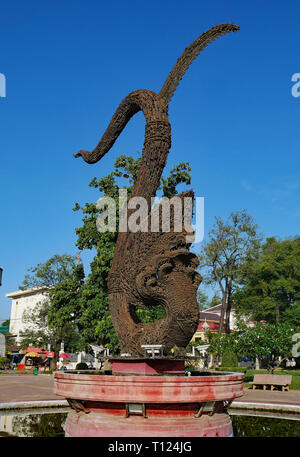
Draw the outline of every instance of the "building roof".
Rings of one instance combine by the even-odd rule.
[[[45,286],[43,287],[30,288],[25,290],[20,290],[6,294],[6,297],[11,298],[15,298],[23,296],[32,295],[37,294],[35,293],[40,293],[49,289],[50,288]]]
[[[9,326],[0,326],[0,333],[8,333],[9,331]]]
[[[214,332],[214,331],[218,331],[219,327],[219,324],[214,322],[207,322],[209,328],[205,330],[208,330]],[[204,322],[200,322],[198,326],[197,331],[203,332],[204,330],[203,328]]]
[[[46,352],[48,351],[44,348],[36,347],[27,347],[24,351],[24,353],[35,352],[41,354],[45,353]]]
[[[203,331],[203,324],[206,322],[209,326],[209,330],[214,332],[218,331],[220,322],[220,314],[215,313],[211,312],[207,312],[207,310],[200,312],[199,324],[198,325],[197,331]],[[225,324],[223,327],[225,332]],[[232,329],[229,331],[233,331]]]
[[[221,302],[220,304],[213,306],[209,308],[205,309],[205,312],[212,313],[217,312],[221,312],[222,306]],[[233,307],[230,309],[234,310],[235,308]]]
[[[7,345],[7,350],[11,352],[18,353],[21,348],[20,346],[16,345],[9,345],[8,347]]]
[[[213,306],[209,308],[205,309],[205,313],[206,312],[210,313],[213,312],[211,313],[221,311],[222,307],[222,304],[218,304],[218,305]]]
[[[220,315],[215,313],[208,312],[204,311],[200,311],[199,322],[198,326],[197,331],[203,331],[203,326],[205,322],[209,325],[209,330],[215,332],[219,330]]]
[[[205,320],[209,322],[215,322],[219,323],[220,319],[220,315],[215,313],[205,311],[200,311],[200,321],[204,321]]]

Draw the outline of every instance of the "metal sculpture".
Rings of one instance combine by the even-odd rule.
[[[196,291],[202,279],[195,270],[198,264],[197,256],[189,251],[191,237],[187,242],[187,236],[194,234],[191,226],[192,210],[184,214],[181,232],[174,231],[175,217],[172,212],[170,232],[157,231],[139,232],[134,233],[129,231],[119,233],[108,281],[110,311],[115,329],[121,345],[121,351],[142,358],[145,352],[141,346],[147,344],[159,344],[163,345],[165,355],[171,355],[171,348],[178,347],[177,355],[185,353],[185,349],[197,328],[199,317],[199,309],[196,299]],[[90,152],[81,149],[74,157],[81,157],[89,164],[97,162],[108,152],[133,115],[142,110],[146,120],[144,144],[141,165],[131,197],[144,197],[151,209],[151,198],[155,196],[171,145],[171,128],[168,115],[169,103],[183,75],[193,61],[209,43],[224,34],[237,31],[239,27],[233,24],[222,24],[212,28],[203,34],[187,47],[173,68],[159,93],[147,90],[138,90],[131,93],[121,102],[102,138],[94,150]],[[136,307],[141,305],[162,305],[166,312],[166,317],[149,323],[140,322],[136,313]],[[193,192],[189,191],[175,197],[193,197]],[[149,216],[160,210],[160,206],[149,211]],[[128,209],[128,218],[133,210]]]

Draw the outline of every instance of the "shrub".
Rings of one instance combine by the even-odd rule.
[[[221,366],[224,367],[237,367],[238,365],[238,359],[235,353],[229,351],[225,351],[222,357],[222,361]]]
[[[5,357],[0,357],[0,369],[4,369],[5,365],[8,361],[9,360]]]
[[[195,364],[196,363],[188,362],[185,366],[185,370],[188,371],[193,371],[197,370],[197,368]]]
[[[81,362],[77,364],[75,369],[78,370],[86,370],[88,369],[88,365],[85,363],[83,362]]]
[[[225,367],[221,366],[223,367],[217,367],[216,370],[220,371],[237,372],[242,373],[246,373],[248,369],[247,367],[237,367],[239,366],[231,367]]]

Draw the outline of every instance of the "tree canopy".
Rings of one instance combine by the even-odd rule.
[[[287,322],[290,326],[299,328],[300,324],[300,236],[293,239],[279,240],[273,237],[267,239],[260,251],[259,256],[256,260],[247,263],[247,274],[243,280],[243,286],[235,293],[234,297],[235,307],[242,313],[248,314],[253,320],[258,321],[264,320],[271,323]]]
[[[21,346],[25,347],[29,345],[46,346],[49,344],[56,355],[52,361],[53,368],[55,368],[61,343],[64,342],[66,350],[79,349],[82,343],[78,330],[77,321],[80,315],[79,303],[78,299],[84,276],[83,265],[75,265],[75,257],[65,254],[62,255],[56,254],[44,263],[40,263],[35,267],[29,269],[31,275],[26,275],[22,286],[33,287],[42,287],[46,289],[43,297],[37,305],[33,309],[26,310],[23,314],[22,319],[25,325],[25,329],[20,332],[21,342]]]
[[[19,289],[24,290],[29,288],[40,287],[50,287],[72,276],[73,268],[75,265],[75,257],[67,254],[60,255],[56,254],[44,263],[40,263],[35,266],[28,269],[30,273],[26,274],[23,282]]]
[[[293,343],[292,336],[296,330],[285,323],[277,324],[256,323],[255,327],[250,327],[239,321],[237,330],[229,334],[221,334],[209,333],[208,335],[210,346],[209,351],[215,355],[221,355],[227,352],[233,352],[239,357],[244,357],[257,358],[261,361],[268,358],[286,357],[291,354]]]
[[[226,332],[230,333],[230,314],[232,306],[232,295],[236,286],[241,283],[246,273],[245,264],[257,257],[259,250],[261,238],[257,233],[257,226],[249,214],[245,210],[231,213],[226,223],[219,217],[215,217],[215,223],[209,234],[208,241],[204,243],[199,257],[200,263],[200,270],[204,278],[204,283],[209,284],[217,285],[221,293],[222,305],[219,330],[220,334],[223,328],[224,320]]]

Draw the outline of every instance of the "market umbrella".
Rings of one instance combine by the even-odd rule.
[[[66,353],[60,353],[59,356],[59,358],[70,358],[70,355]]]
[[[45,354],[45,356],[49,358],[53,358],[55,354],[54,353],[53,351],[47,351]]]
[[[27,357],[39,357],[41,356],[37,353],[33,352],[30,352],[24,355]]]

